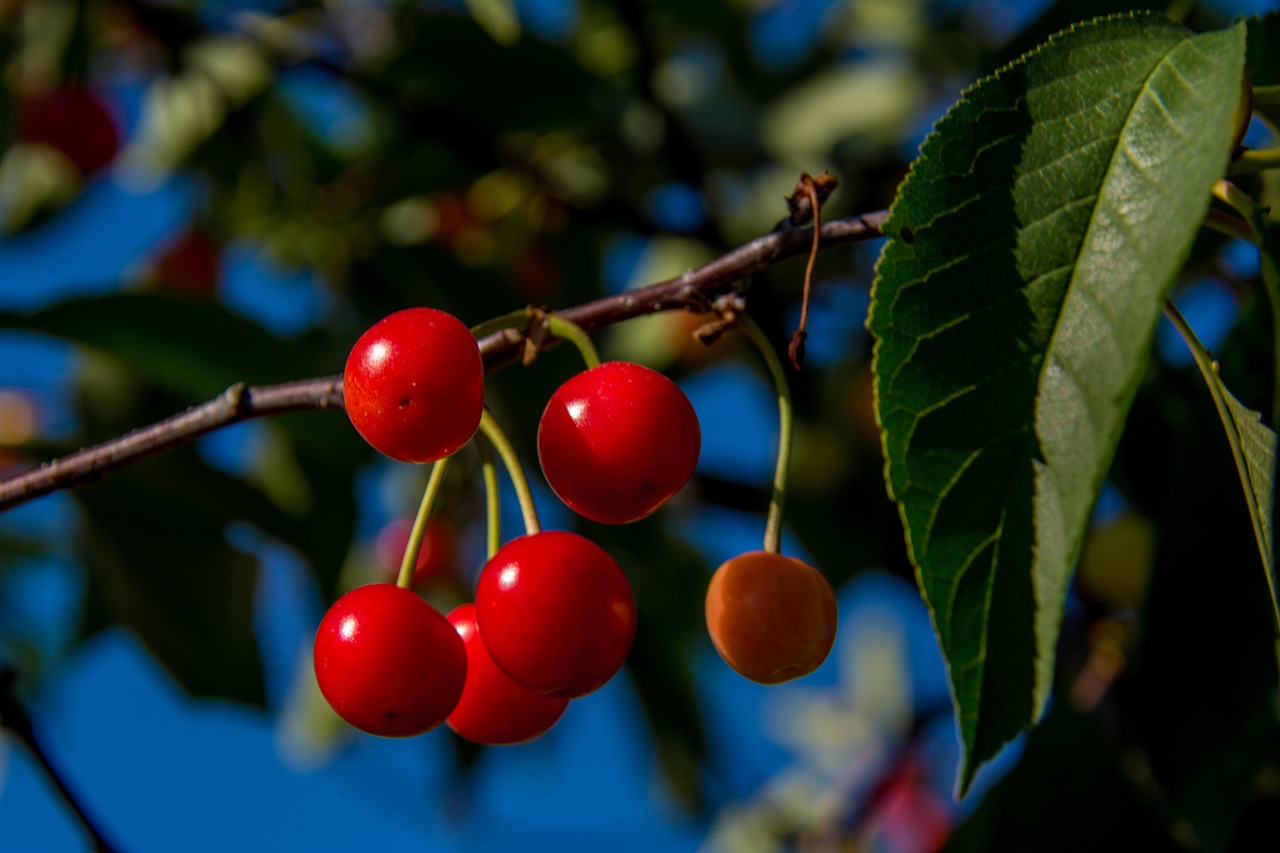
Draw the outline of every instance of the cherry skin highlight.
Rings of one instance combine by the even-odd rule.
[[[462,639],[447,619],[414,593],[391,584],[375,583],[354,589],[337,600],[321,621],[314,644],[314,665],[319,688],[333,709],[351,725],[368,733],[388,737],[409,737],[431,730],[444,722],[459,700],[467,673],[467,655]]]
[[[540,420],[537,441],[539,460],[548,485],[564,503],[580,515],[601,523],[620,524],[632,522],[651,514],[685,484],[696,468],[701,446],[700,426],[692,405],[674,382],[651,368],[627,362],[607,362],[569,378],[550,398]]]
[[[433,308],[417,307],[397,311],[374,324],[355,343],[345,365],[343,385],[345,408],[354,427],[371,446],[395,460],[419,463],[431,462],[454,453],[472,438],[482,417],[484,368],[478,346],[468,327],[451,315]]]
[[[738,673],[761,684],[776,684],[809,674],[825,660],[833,645],[837,626],[837,607],[834,592],[825,577],[815,568],[798,559],[771,552],[760,551],[743,554],[728,560],[715,571],[707,591],[705,607],[708,632],[720,656]]]
[[[539,694],[568,699],[585,695],[601,687],[622,667],[634,639],[636,623],[635,599],[625,574],[609,554],[591,541],[574,533],[555,531],[521,536],[504,545],[481,571],[476,594],[477,623],[494,662],[515,681]]]
[[[451,611],[447,618],[452,623],[465,644],[467,656],[467,676],[460,700],[446,722],[461,737],[473,742],[488,745],[510,745],[528,742],[544,734],[560,719],[568,705],[568,700],[538,694],[515,682],[493,662],[477,627],[474,604],[464,604]]]

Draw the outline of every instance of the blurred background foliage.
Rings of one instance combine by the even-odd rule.
[[[436,305],[472,324],[528,304],[564,307],[684,272],[776,226],[800,172],[832,171],[842,183],[823,213],[828,218],[887,207],[929,127],[965,86],[1072,21],[1132,7],[1130,3],[979,0],[262,0],[0,0],[0,356],[0,460],[9,472],[102,441],[209,399],[233,383],[265,384],[338,373],[356,335],[380,316],[407,305]],[[695,482],[654,517],[621,529],[576,521],[539,494],[547,527],[575,526],[610,550],[632,577],[642,626],[627,669],[675,812],[714,848],[888,850],[1250,849],[1263,830],[1280,838],[1280,753],[1274,639],[1246,515],[1213,411],[1184,350],[1162,332],[1069,600],[1057,694],[1047,718],[962,805],[950,801],[957,747],[928,620],[903,582],[912,580],[896,511],[885,498],[863,323],[878,244],[825,251],[817,262],[808,369],[792,376],[798,420],[786,547],[810,557],[843,593],[841,648],[815,680],[780,692],[778,723],[763,730],[712,689],[701,603],[710,568],[760,539],[776,436],[776,411],[758,358],[731,336],[708,348],[690,337],[704,319],[676,313],[625,323],[601,336],[604,355],[659,367],[681,382],[703,418],[704,453]],[[307,633],[337,593],[390,571],[378,536],[415,508],[424,476],[374,456],[339,414],[316,412],[244,425],[0,518],[0,651],[38,712],[42,687],[100,633],[129,631],[189,696],[261,707],[289,761],[312,767],[359,747],[318,701],[305,657]],[[1178,297],[1243,403],[1268,412],[1270,341],[1255,257],[1245,247],[1206,235]],[[452,566],[422,588],[443,609],[467,598],[480,561],[482,515],[476,459],[465,451],[444,497]],[[487,397],[535,475],[534,424],[549,393],[578,366],[560,349],[491,374]],[[789,261],[754,276],[750,309],[781,343],[797,321],[803,261]],[[726,731],[770,743],[769,771],[742,776]],[[1223,26],[1241,5],[1179,2],[1172,11],[1197,30]],[[450,740],[454,785],[485,760],[479,749]],[[267,566],[282,551],[297,570],[285,599]],[[294,630],[264,628],[275,608],[291,608]],[[1270,127],[1256,125],[1249,142],[1274,145]]]

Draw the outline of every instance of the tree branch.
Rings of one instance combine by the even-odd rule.
[[[0,670],[0,727],[11,732],[16,739],[23,743],[32,757],[41,767],[57,792],[88,833],[96,853],[115,853],[115,848],[58,771],[36,734],[26,709],[14,691],[15,671],[6,667]]]
[[[0,481],[0,512],[50,493],[94,482],[123,467],[176,448],[223,427],[262,416],[343,407],[340,374],[263,387],[234,386],[211,401],[117,438],[46,463]],[[736,283],[780,261],[809,250],[813,237],[812,229],[782,228],[748,243],[682,276],[556,312],[590,332],[634,318],[672,310],[708,311],[716,298],[731,291]],[[825,223],[820,230],[820,248],[830,248],[878,237],[888,214],[885,210]],[[478,343],[488,369],[494,369],[520,357],[525,342],[522,334],[511,329],[487,336]]]

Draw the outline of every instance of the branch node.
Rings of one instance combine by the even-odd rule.
[[[785,198],[790,215],[788,222],[794,228],[814,221],[814,203],[821,207],[838,186],[839,180],[828,172],[824,171],[815,176],[810,176],[807,172],[802,174],[792,195]]]

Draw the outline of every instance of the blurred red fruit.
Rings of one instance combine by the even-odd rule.
[[[159,290],[196,297],[211,298],[216,295],[221,273],[221,246],[207,231],[196,228],[187,228],[162,247],[152,264],[149,276]]]
[[[415,565],[413,580],[415,586],[450,574],[454,571],[456,549],[452,530],[444,520],[430,519],[428,523]],[[391,521],[378,533],[374,546],[378,562],[392,581],[397,576],[412,529],[413,519],[407,517]]]
[[[116,121],[102,96],[93,90],[82,86],[69,86],[39,97],[22,99],[17,106],[15,138],[21,142],[46,144],[62,152],[83,176],[90,177],[110,164],[120,147],[120,135]]]

